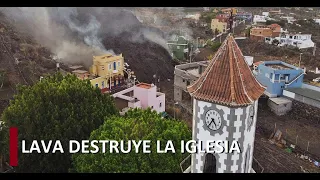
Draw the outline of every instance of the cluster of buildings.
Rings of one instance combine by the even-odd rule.
[[[250,39],[258,41],[260,41],[279,46],[289,46],[296,47],[300,49],[309,48],[313,48],[315,45],[311,38],[312,34],[291,33],[290,33],[286,30],[285,30],[278,24],[265,25],[259,24],[261,25],[256,25],[252,28],[250,30]]]
[[[153,84],[141,83],[135,78],[134,73],[129,69],[125,67],[129,66],[124,62],[124,58],[122,54],[118,55],[107,54],[100,56],[93,56],[93,63],[89,70],[90,71],[84,70],[82,66],[71,66],[72,72],[74,74],[81,80],[89,80],[92,86],[96,87],[100,89],[102,93],[110,93],[115,99],[116,106],[119,110],[121,115],[127,112],[131,108],[141,108],[143,109],[150,108],[160,113],[165,112],[165,95],[158,91],[157,87]],[[130,78],[133,78],[133,83],[130,82]]]
[[[200,38],[199,36],[196,40],[192,40],[188,39],[184,36],[175,36],[175,38],[168,41],[167,44],[169,49],[171,53],[172,58],[181,61],[185,61],[193,57],[194,54],[198,53],[198,48],[200,48],[204,47],[205,42],[206,42],[204,38]]]
[[[240,12],[235,8],[229,8],[225,9],[220,9],[221,13],[216,16],[211,22],[211,29],[214,33],[218,32],[219,33],[226,33],[229,28],[230,25],[229,20],[231,14],[231,12],[234,17],[233,24],[234,22],[234,26],[236,26],[236,23],[241,20],[243,20],[251,22],[252,20],[252,13],[244,12]],[[214,12],[218,12],[217,10]]]
[[[253,63],[253,57],[249,56],[245,56],[241,55],[257,80],[260,83],[265,87],[264,96],[268,97],[268,104],[272,111],[278,115],[283,115],[290,111],[292,106],[292,99],[296,100],[315,107],[320,107],[320,88],[304,83],[304,76],[306,73],[306,69],[297,67],[281,61],[262,61]],[[210,61],[202,61],[179,65],[175,66],[174,89],[174,101],[187,110],[187,111],[192,112],[191,106],[192,108],[194,106],[192,98],[188,92],[188,86],[196,82],[201,77],[205,70],[205,69],[209,67]]]

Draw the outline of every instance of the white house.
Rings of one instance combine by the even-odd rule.
[[[320,19],[314,19],[315,22],[320,25]]]
[[[298,49],[309,48],[314,47],[315,43],[311,40],[311,34],[291,34],[290,33],[274,38],[276,39],[280,42],[279,46],[289,45],[294,46],[300,48]]]
[[[291,24],[295,21],[296,21],[294,17],[287,16],[283,16],[279,18],[287,20],[287,22]]]
[[[265,23],[266,21],[266,16],[261,15],[263,16],[259,15],[254,15],[253,22],[254,23]]]
[[[270,16],[269,15],[269,12],[262,12],[262,15],[266,17]]]

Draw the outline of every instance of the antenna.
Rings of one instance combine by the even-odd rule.
[[[229,22],[230,29],[230,33],[232,33],[233,19],[233,13],[231,9],[230,13]]]

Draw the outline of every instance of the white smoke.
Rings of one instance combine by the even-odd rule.
[[[137,8],[122,8],[102,7],[98,8],[92,7],[7,7],[0,7],[0,11],[13,21],[16,26],[20,30],[28,33],[33,36],[38,43],[48,48],[65,63],[72,64],[77,64],[81,63],[88,67],[92,62],[92,56],[96,55],[100,55],[108,53],[114,54],[113,50],[107,50],[102,43],[102,39],[105,35],[118,36],[125,32],[131,33],[131,37],[128,41],[140,42],[149,41],[156,43],[168,50],[166,36],[173,30],[179,28],[184,30],[189,37],[193,33],[187,28],[186,24],[180,23],[175,26],[169,25],[169,20],[161,16],[161,12],[168,13],[171,17],[176,15],[179,18],[185,15],[180,8],[150,8],[151,16],[156,26],[161,26],[165,25],[170,27],[169,32],[162,30],[165,34],[153,28],[146,27],[141,25],[142,18],[135,13]]]
[[[154,7],[152,8],[136,8],[132,11],[135,15],[142,23],[159,28],[160,29],[164,32],[165,32],[167,37],[166,39],[168,39],[172,40],[175,36],[179,36],[181,35],[185,37],[186,37],[186,39],[192,40],[193,31],[189,28],[187,23],[184,21],[178,21],[188,16],[188,14],[184,12],[184,8],[180,7]]]

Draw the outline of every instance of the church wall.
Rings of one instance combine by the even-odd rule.
[[[231,172],[245,172],[245,159],[246,153],[248,150],[248,156],[246,172],[249,172],[251,168],[254,137],[256,118],[257,108],[254,108],[255,111],[252,126],[249,126],[248,120],[250,116],[249,117],[249,112],[250,106],[246,107],[236,108],[231,108],[224,106],[196,100],[194,98],[193,131],[193,140],[200,141],[215,140],[226,140],[231,143],[234,139],[239,142],[242,153],[240,155],[236,152],[229,154],[231,153],[214,154],[217,160],[216,165],[216,172],[220,173]],[[205,113],[210,109],[216,110],[221,115],[222,119],[222,125],[220,129],[215,131],[211,130],[206,126],[205,121]],[[191,172],[196,173],[200,173],[203,171],[203,167],[205,158],[205,154],[203,153],[192,154]],[[255,102],[255,107],[257,106],[257,102]]]

